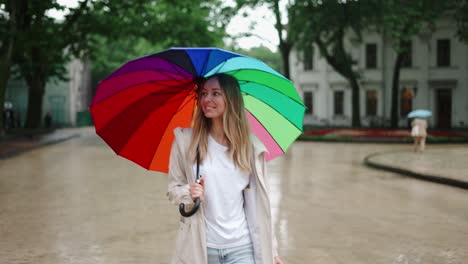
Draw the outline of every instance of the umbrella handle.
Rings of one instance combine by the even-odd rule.
[[[198,210],[200,203],[200,198],[196,198],[195,203],[192,209],[188,212],[185,211],[185,205],[184,203],[180,203],[179,206],[179,211],[181,215],[185,217],[189,217],[196,213],[197,209]]]

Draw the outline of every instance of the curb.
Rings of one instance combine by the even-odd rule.
[[[344,136],[342,137],[329,138],[323,137],[307,137],[299,136],[297,140],[307,142],[307,141],[312,142],[327,142],[334,143],[332,142],[341,143],[365,143],[388,144],[412,144],[414,140],[403,138],[389,138],[367,137],[355,137],[353,138]],[[431,140],[427,140],[425,144],[468,144],[468,138],[464,138],[459,140],[441,140],[437,141]]]
[[[435,175],[419,173],[414,171],[404,169],[390,166],[375,162],[369,160],[374,156],[380,155],[385,153],[375,153],[369,155],[364,158],[364,164],[369,167],[386,171],[397,173],[406,176],[422,180],[443,184],[468,190],[468,182],[443,177],[439,175]]]
[[[75,138],[80,137],[80,134],[73,134],[71,135],[43,142],[30,147],[24,147],[20,148],[1,154],[0,155],[0,160],[7,159],[32,150],[42,147],[55,144],[71,139]]]

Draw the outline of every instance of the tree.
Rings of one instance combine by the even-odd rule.
[[[71,30],[79,17],[87,10],[87,0],[85,0],[67,16],[63,22],[56,21],[54,18],[47,16],[47,11],[53,9],[62,9],[63,7],[54,1],[29,1],[25,15],[26,25],[18,43],[18,47],[15,57],[15,64],[17,65],[19,76],[25,80],[28,87],[28,101],[25,128],[39,128],[42,118],[42,106],[46,83],[54,77],[60,79],[65,80],[67,71],[65,66],[72,54],[64,50],[71,45],[68,44],[79,42],[78,33]]]
[[[391,97],[391,128],[398,128],[399,113],[398,106],[399,106],[398,99],[399,91],[400,73],[402,65],[408,54],[409,48],[409,44],[412,38],[426,28],[434,28],[436,20],[440,18],[448,8],[448,1],[424,0],[414,0],[410,1],[402,0],[388,0],[384,1],[377,1],[380,5],[379,12],[376,12],[377,16],[374,16],[377,23],[377,28],[384,34],[386,38],[390,39],[391,46],[396,53],[396,57],[393,70]]]
[[[89,55],[93,63],[92,72],[94,81],[100,80],[128,60],[168,48],[172,46],[220,46],[225,33],[225,27],[233,13],[229,7],[223,7],[221,0],[199,1],[180,1],[174,2],[166,0],[155,2],[141,1],[136,4],[132,2],[99,2],[94,5],[92,12],[82,19],[87,24],[87,31],[93,33],[88,35],[91,46]]]
[[[463,41],[468,44],[468,1],[464,0],[453,0],[454,3],[453,3],[452,7],[455,11],[455,17],[457,25],[457,34],[460,40]]]
[[[352,126],[357,127],[361,126],[360,117],[360,103],[359,94],[360,86],[358,81],[361,76],[354,66],[358,63],[351,56],[345,43],[347,36],[355,35],[358,41],[360,41],[362,32],[368,24],[368,20],[373,11],[373,7],[370,2],[365,0],[355,1],[332,1],[310,0],[298,0],[289,8],[290,33],[295,41],[298,52],[311,47],[314,43],[322,55],[333,68],[347,80],[352,90]]]
[[[283,24],[282,19],[282,12],[280,8],[280,0],[237,0],[238,8],[239,9],[245,6],[255,7],[259,5],[267,5],[273,12],[275,19],[275,25],[276,31],[278,35],[279,43],[278,47],[281,55],[282,65],[282,73],[286,78],[290,78],[290,71],[289,58],[291,50],[294,44],[290,35],[288,32],[289,30],[289,24]]]
[[[4,135],[4,121],[3,117],[5,97],[6,88],[9,77],[10,79],[11,66],[18,41],[17,41],[25,25],[25,11],[27,8],[27,0],[2,0],[0,3],[0,77],[0,136]]]
[[[73,57],[98,56],[99,35],[110,40],[130,39],[139,39],[143,38],[159,46],[179,45],[184,46],[213,44],[220,39],[225,30],[221,30],[225,16],[215,13],[224,11],[217,0],[205,1],[199,0],[193,1],[173,2],[168,0],[158,1],[96,1],[92,2],[87,0],[81,2],[77,8],[72,9],[63,21],[58,21],[48,16],[46,11],[54,9],[65,9],[54,0],[43,1],[31,1],[25,13],[28,23],[23,37],[15,56],[15,61],[18,68],[19,75],[27,81],[29,95],[26,122],[26,128],[36,128],[40,126],[42,114],[42,102],[46,83],[50,80],[66,78],[66,63]]]

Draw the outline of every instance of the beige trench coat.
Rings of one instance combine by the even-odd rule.
[[[419,119],[417,118],[413,120],[411,124],[412,125],[411,134],[412,137],[427,137],[427,121],[424,119]]]
[[[267,150],[262,143],[256,138],[252,136],[252,140],[255,151],[255,170],[250,178],[249,188],[244,190],[244,208],[253,244],[256,264],[270,264],[274,263],[274,256],[277,256],[277,243],[271,221],[271,212],[270,203],[267,186],[265,182],[266,168],[263,153]],[[178,205],[182,202],[188,205],[194,204],[189,194],[189,183],[195,182],[195,176],[192,170],[192,165],[188,158],[188,149],[191,139],[192,130],[187,128],[178,128],[174,129],[175,139],[172,147],[169,168],[168,191],[167,195],[169,199],[173,204]],[[206,239],[206,234],[203,208],[201,205],[199,209],[192,217],[185,218],[181,216],[180,221],[179,233],[176,242],[175,250],[171,263],[176,264],[186,263],[195,264],[207,264]],[[190,206],[186,206],[186,210],[190,209]]]

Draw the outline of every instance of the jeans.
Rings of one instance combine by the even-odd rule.
[[[224,249],[207,248],[208,258],[208,264],[255,264],[254,255],[252,244],[248,244],[246,245]]]

